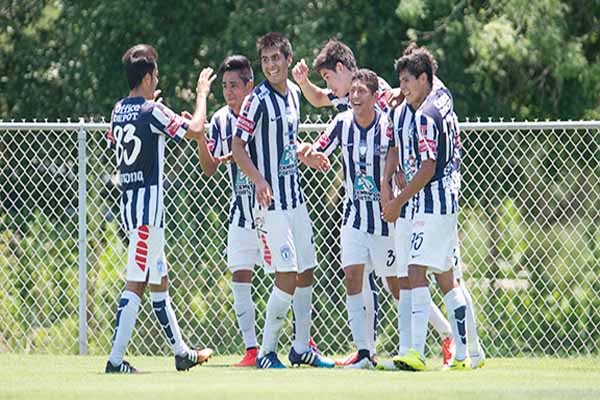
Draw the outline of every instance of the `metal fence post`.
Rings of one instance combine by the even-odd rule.
[[[88,341],[87,336],[87,240],[86,233],[87,235],[86,202],[87,186],[86,177],[87,173],[86,168],[87,159],[86,154],[86,132],[82,118],[78,132],[78,173],[79,203],[78,207],[79,213],[78,223],[79,229],[79,241],[78,245],[79,249],[79,354],[84,356],[87,352]]]

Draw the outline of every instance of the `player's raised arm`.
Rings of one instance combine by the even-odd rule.
[[[207,113],[206,108],[207,98],[210,92],[211,85],[217,76],[213,74],[213,69],[209,67],[202,69],[197,82],[196,93],[196,101],[195,110],[185,136],[186,139],[197,139],[202,135],[204,135],[204,126],[206,122],[206,115]]]
[[[309,69],[304,59],[301,59],[294,67],[292,70],[292,74],[294,79],[301,89],[304,96],[309,102],[309,103],[315,107],[320,107],[331,106],[332,104],[328,96],[328,92],[312,83],[308,77],[308,73]]]
[[[219,126],[213,121],[211,121],[210,128],[210,138],[208,142],[204,133],[204,128],[202,128],[202,133],[197,137],[198,147],[198,154],[202,170],[209,177],[213,175],[217,169],[220,163],[220,160],[217,156],[220,152],[221,147],[219,138],[220,134]]]

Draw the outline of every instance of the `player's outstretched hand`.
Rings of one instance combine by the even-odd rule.
[[[260,206],[266,209],[271,205],[272,199],[272,194],[271,189],[267,181],[263,177],[263,179],[255,184],[255,187],[257,199]]]
[[[216,77],[213,73],[213,68],[207,67],[202,70],[199,76],[197,84],[196,92],[198,96],[207,97],[210,92],[211,86]]]
[[[304,83],[308,80],[308,72],[309,70],[307,65],[304,59],[301,59],[294,67],[292,70],[292,74],[294,79],[296,83],[300,85]]]
[[[382,202],[382,209],[383,207],[382,217],[385,221],[390,222],[395,222],[398,218],[400,214],[401,208],[400,202],[399,202],[397,197],[387,202]]]
[[[388,105],[392,108],[396,108],[398,106],[403,102],[404,98],[404,96],[401,91],[400,88],[392,88],[394,89],[390,89],[385,92],[385,100]]]

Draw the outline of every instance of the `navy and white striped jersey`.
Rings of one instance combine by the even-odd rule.
[[[407,182],[411,181],[417,171],[416,156],[417,147],[415,143],[415,138],[416,126],[414,118],[414,110],[403,101],[401,105],[394,109],[390,110],[389,115],[393,129],[394,139],[396,145],[399,151],[399,164],[405,174]],[[415,196],[401,208],[400,218],[412,218],[418,208],[413,203],[417,201],[419,197]],[[445,85],[437,76],[433,76],[433,92],[439,89],[443,89],[447,90]]]
[[[409,133],[412,137],[411,147],[414,153],[415,162],[414,169],[408,172],[412,174],[419,170],[424,160],[436,160],[435,172],[431,180],[413,199],[412,205],[417,213],[444,215],[458,213],[458,199],[460,188],[460,155],[462,146],[460,140],[460,132],[451,94],[447,88],[442,86],[432,91],[416,112],[407,104],[402,105],[405,115],[404,127],[408,126]]]
[[[254,186],[252,182],[243,172],[235,162],[229,162],[227,166],[232,192],[229,217],[229,224],[243,228],[254,229],[254,223],[252,214],[252,210],[254,193]],[[210,124],[210,139],[208,143],[209,150],[215,158],[226,155],[232,151],[232,142],[237,122],[237,116],[233,110],[228,106],[224,106],[215,113],[212,118]]]
[[[374,121],[367,128],[362,128],[357,124],[352,109],[338,114],[328,126],[325,132],[313,146],[317,150],[329,156],[337,147],[341,147],[344,177],[345,194],[343,218],[343,226],[348,225],[363,232],[384,236],[389,235],[392,224],[385,222],[381,217],[382,210],[381,203],[380,184],[385,164],[385,160],[389,147],[395,145],[388,117],[376,108]]]
[[[297,141],[300,112],[300,90],[298,86],[288,80],[288,91],[284,97],[278,92],[265,80],[253,90],[251,94],[247,96],[237,121],[236,135],[248,143],[248,148],[251,160],[269,184],[274,198],[268,210],[282,210],[293,209],[301,205],[304,201],[304,197],[301,187],[301,179],[298,166],[297,152]]]
[[[376,93],[377,99],[376,107],[380,110],[384,112],[388,112],[388,106],[385,100],[385,93],[392,88],[390,86],[382,77],[378,77],[378,89]],[[351,106],[349,99],[349,94],[346,94],[344,97],[340,98],[334,95],[332,91],[328,89],[327,91],[327,95],[333,106],[338,112],[343,112],[349,110]]]
[[[115,148],[116,162],[122,194],[120,202],[122,227],[128,232],[143,225],[164,227],[163,180],[165,137],[171,138],[178,142],[183,138],[189,126],[187,121],[162,104],[147,100],[142,97],[127,97],[116,103],[111,115],[111,125],[108,135],[109,145]]]

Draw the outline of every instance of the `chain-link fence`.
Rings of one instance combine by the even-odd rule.
[[[473,294],[482,342],[491,356],[599,354],[600,347],[600,162],[600,122],[486,123],[462,123],[463,185],[459,223],[465,279]],[[124,286],[126,242],[118,220],[118,190],[114,183],[114,155],[105,150],[106,123],[0,123],[0,351],[105,354],[109,351],[118,297]],[[191,344],[210,345],[220,353],[240,353],[244,348],[236,325],[228,272],[224,258],[230,190],[224,167],[210,179],[201,173],[194,142],[167,147],[166,186],[167,253],[173,301],[185,339]],[[325,174],[304,169],[304,187],[317,241],[319,265],[315,275],[313,334],[322,352],[341,353],[351,349],[351,335],[346,321],[345,294],[339,262],[339,231],[342,190],[340,155],[332,156],[333,169]],[[168,347],[147,300],[142,310],[128,351],[139,354],[168,354]],[[397,346],[396,311],[380,281],[378,345],[379,353],[394,353]],[[257,314],[257,330],[260,334],[272,277],[257,269],[253,280]],[[317,140],[324,124],[303,124],[301,137],[307,141]],[[431,334],[428,349],[439,352],[438,338]],[[288,320],[282,342],[287,347],[292,329]],[[85,149],[87,162],[79,163]],[[433,299],[442,305],[438,291]]]

